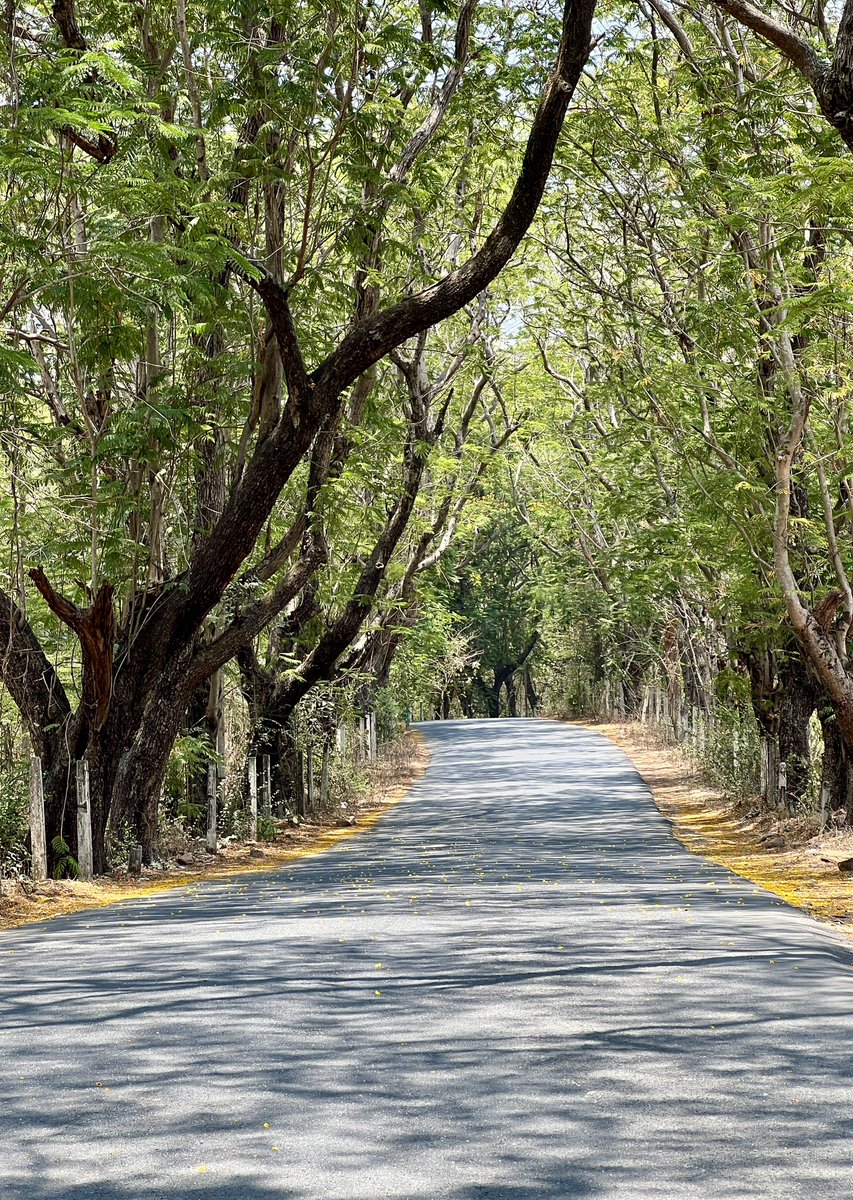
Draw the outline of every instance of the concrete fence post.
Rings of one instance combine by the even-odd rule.
[[[258,792],[257,767],[257,757],[253,755],[248,758],[247,766],[248,770],[248,828],[247,832],[248,840],[254,842],[257,838]]]
[[[218,848],[217,815],[218,771],[215,763],[209,761],[207,769],[207,816],[206,847],[209,852],[216,853]]]
[[[88,761],[79,759],[75,764],[77,801],[77,831],[78,849],[77,860],[81,879],[91,881],[93,877],[93,854],[89,774]]]
[[[32,756],[30,763],[29,788],[31,848],[31,874],[34,881],[41,881],[47,878],[47,858],[42,767],[40,757]]]

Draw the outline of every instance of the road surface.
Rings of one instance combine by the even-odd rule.
[[[853,955],[835,934],[765,893],[688,853],[675,841],[626,756],[594,732],[554,723],[518,720],[426,724],[433,759],[425,778],[372,831],[287,869],[193,887],[0,935],[0,1197],[6,1200],[513,1200],[742,1200],[849,1200],[853,1195]]]

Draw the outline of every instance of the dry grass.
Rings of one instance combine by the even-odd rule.
[[[675,835],[687,848],[763,887],[793,905],[853,936],[853,880],[841,875],[835,863],[853,855],[853,831],[817,832],[813,821],[794,819],[780,821],[759,812],[755,800],[735,803],[694,774],[681,750],[661,744],[647,727],[637,724],[590,724],[586,726],[605,735],[628,754],[651,791],[658,807],[672,824]],[[768,837],[783,837],[785,847],[769,849],[762,840]]]
[[[89,909],[98,908],[206,879],[217,879],[242,873],[268,870],[323,851],[367,829],[406,795],[410,787],[425,772],[429,757],[424,737],[414,730],[395,743],[369,771],[370,789],[365,797],[349,804],[345,815],[341,808],[292,828],[282,824],[273,842],[231,844],[214,857],[199,848],[197,861],[183,867],[173,863],[159,870],[144,869],[141,877],[119,872],[86,883],[76,880],[51,880],[36,884],[4,882],[0,899],[0,930]]]

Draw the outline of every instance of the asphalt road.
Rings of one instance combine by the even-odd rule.
[[[731,1200],[749,1197],[818,1200],[853,1197],[853,954],[832,932],[751,885],[689,854],[674,839],[626,757],[597,734],[555,723],[520,721],[426,724],[433,763],[406,800],[369,832],[285,870],[204,885],[7,933],[0,937],[0,1198],[10,1200],[440,1200]]]

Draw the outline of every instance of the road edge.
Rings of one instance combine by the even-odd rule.
[[[417,747],[411,777],[376,804],[356,818],[352,825],[325,827],[318,827],[317,836],[297,846],[283,846],[264,842],[264,860],[225,862],[215,860],[197,870],[141,882],[138,886],[123,887],[106,876],[90,885],[76,885],[87,890],[83,893],[64,896],[62,906],[44,914],[0,915],[0,934],[24,927],[43,924],[82,912],[97,910],[206,882],[215,882],[245,875],[263,874],[291,866],[300,860],[325,853],[351,838],[369,831],[390,811],[403,801],[429,769],[431,754],[426,736],[417,730],[409,729],[407,733]]]

